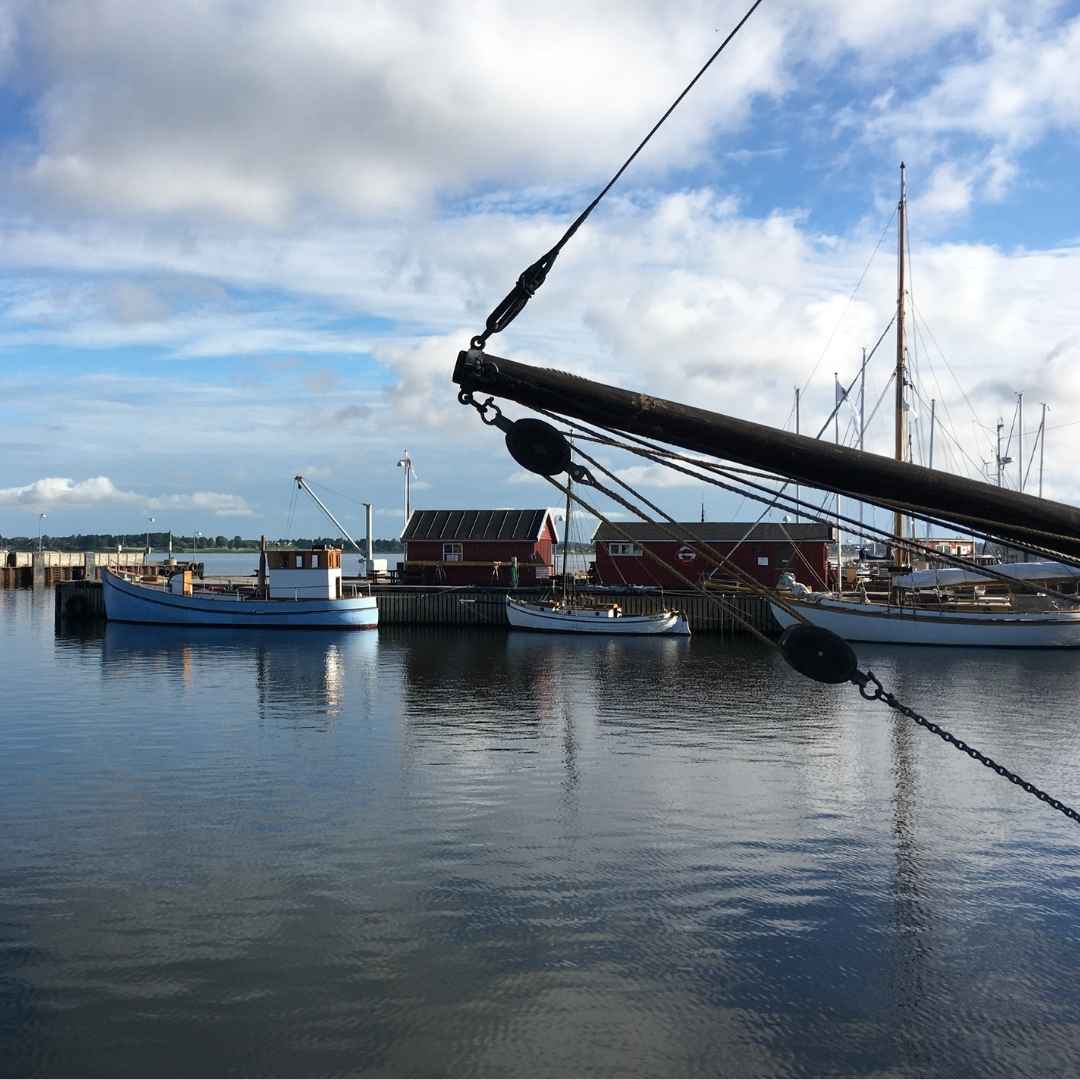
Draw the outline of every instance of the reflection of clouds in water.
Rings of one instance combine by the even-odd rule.
[[[238,1029],[257,1035],[258,1062],[225,1061],[232,1071],[459,1073],[809,1074],[1066,1073],[1076,1054],[1076,832],[999,778],[846,687],[820,687],[796,676],[772,653],[740,639],[592,640],[453,629],[385,628],[377,634],[254,634],[109,627],[101,678],[76,683],[85,700],[75,723],[65,714],[32,715],[5,745],[37,768],[3,778],[5,903],[29,960],[17,973],[45,1015],[54,992],[65,994],[64,1027],[36,1028],[58,1068],[107,1071],[86,1047],[130,1047],[123,1072],[138,1072],[149,1045],[174,1048],[187,1072],[205,1072]],[[863,658],[901,698],[1061,793],[1080,789],[1080,735],[1071,711],[1080,678],[1073,657],[866,650]],[[54,668],[71,685],[89,666],[86,647],[73,645]],[[959,1031],[938,1022],[958,1010],[972,1022]],[[1012,823],[1004,839],[987,828],[998,819]]]

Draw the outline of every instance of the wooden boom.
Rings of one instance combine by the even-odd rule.
[[[1080,558],[1080,510],[1072,506],[1013,491],[928,468],[782,431],[774,428],[581,378],[561,371],[538,368],[475,350],[459,353],[452,378],[462,389],[508,399],[530,408],[548,410],[588,423],[623,431],[740,464],[771,471],[804,485],[835,491],[872,503],[901,503],[917,514],[924,511],[962,526],[969,524],[1016,543],[1043,547]]]

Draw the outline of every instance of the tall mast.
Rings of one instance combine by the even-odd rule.
[[[1043,493],[1043,472],[1045,449],[1046,415],[1047,403],[1042,403],[1042,418],[1040,424],[1039,436],[1040,442],[1040,457],[1038,491],[1038,497],[1042,499]]]
[[[842,538],[841,515],[841,497],[838,491],[836,497],[837,560],[837,585],[838,591],[842,591]],[[838,379],[838,372],[834,372],[834,397],[838,398],[834,406],[834,442],[839,447],[839,407],[844,398]]]
[[[1024,396],[1023,392],[1017,392],[1018,404],[1018,419],[1017,423],[1018,437],[1018,479],[1017,490],[1023,493],[1025,485],[1025,472],[1023,445],[1023,426],[1024,422],[1023,409],[1023,400]]]
[[[934,466],[934,445],[935,421],[936,399],[931,399],[930,424],[929,445],[928,468],[932,470]],[[929,518],[926,523],[926,534],[928,539],[930,538],[931,528]]]
[[[797,385],[794,390],[795,396],[795,433],[800,435],[800,389]],[[800,515],[798,511],[798,504],[800,497],[799,485],[797,481],[795,484],[796,514],[796,522],[800,522]]]
[[[866,359],[866,350],[865,345],[862,349],[862,362],[860,370],[859,435],[859,448],[860,452],[864,451],[865,419],[865,381]],[[864,503],[859,501],[859,514],[860,532],[863,524],[864,514]]]
[[[900,170],[900,197],[898,207],[898,286],[896,315],[895,426],[895,461],[903,462],[907,442],[906,417],[904,410],[905,372],[905,337],[904,314],[905,275],[906,193],[905,166],[901,161]],[[904,534],[904,516],[898,509],[894,514],[894,534],[900,539]],[[908,558],[904,549],[898,546],[894,550],[894,562],[898,565],[908,565]]]
[[[567,597],[567,577],[568,549],[570,529],[571,507],[571,495],[572,475],[567,471],[566,496],[564,519],[564,527],[562,569],[562,591],[564,603]],[[571,452],[572,461],[572,440],[570,440]]]

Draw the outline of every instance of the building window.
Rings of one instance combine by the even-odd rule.
[[[320,554],[313,554],[313,568],[320,568]]]
[[[612,542],[607,545],[607,551],[610,556],[635,556],[640,557],[642,553],[641,545],[634,543]]]
[[[304,560],[302,555],[295,555],[295,568],[299,569],[303,568],[304,564]]]
[[[462,543],[452,542],[442,544],[442,557],[444,561],[462,561],[463,549]]]

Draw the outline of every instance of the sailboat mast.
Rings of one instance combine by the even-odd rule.
[[[1039,478],[1038,487],[1038,497],[1041,499],[1043,495],[1043,473],[1045,450],[1045,438],[1046,426],[1045,422],[1046,418],[1047,403],[1042,403],[1042,417],[1039,430],[1040,450]]]
[[[865,389],[866,351],[865,345],[862,349],[862,362],[860,370],[859,437],[859,452],[864,451],[865,421]],[[859,515],[860,533],[864,518],[864,504],[860,500],[859,507]]]
[[[570,529],[571,507],[571,495],[572,477],[567,471],[566,498],[564,517],[564,530],[562,560],[562,592],[564,601],[566,600],[567,592],[568,549]],[[572,461],[572,440],[570,440]]]
[[[795,398],[795,433],[800,435],[800,389],[797,385],[794,390]],[[799,483],[795,482],[795,497],[797,506],[800,498]],[[797,508],[796,511],[796,522],[800,522],[800,516]]]
[[[905,166],[901,161],[900,170],[900,197],[898,207],[898,284],[896,318],[895,423],[895,461],[903,462],[907,442],[906,415],[904,410],[905,370],[905,326],[904,321],[905,273],[906,195]],[[898,509],[894,514],[894,535],[901,539],[904,534],[904,516]],[[907,554],[901,546],[895,546],[894,551],[894,562],[898,565],[907,565]]]

